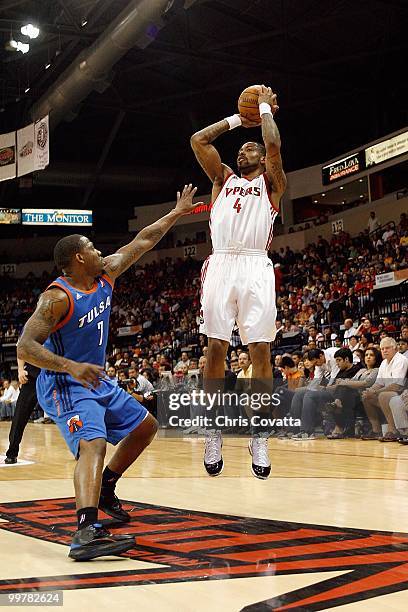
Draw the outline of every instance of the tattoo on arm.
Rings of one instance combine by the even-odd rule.
[[[191,138],[191,145],[197,160],[211,181],[223,182],[224,167],[217,149],[211,144],[215,139],[223,133],[229,130],[229,123],[224,119],[203,129],[195,133]]]
[[[262,114],[262,134],[267,154],[266,157],[266,173],[273,186],[274,191],[278,194],[279,198],[283,194],[287,186],[287,182],[285,174],[283,170],[282,160],[280,152],[281,142],[279,131],[272,115],[268,114]]]
[[[59,372],[67,371],[67,366],[69,362],[66,358],[56,355],[42,346],[42,345],[51,333],[53,329],[65,315],[68,309],[69,303],[67,295],[61,290],[57,289],[51,289],[40,296],[36,310],[26,323],[23,333],[18,342],[17,347],[17,354],[18,358],[38,367]]]

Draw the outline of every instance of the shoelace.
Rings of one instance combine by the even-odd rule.
[[[205,454],[205,460],[207,464],[217,463],[220,459],[220,438],[217,436],[212,436],[206,439]]]
[[[258,438],[253,438],[252,442],[253,462],[256,466],[257,465],[264,467],[268,467],[270,464],[268,453],[268,439],[260,437]]]

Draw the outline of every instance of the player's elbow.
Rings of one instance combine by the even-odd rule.
[[[193,150],[197,150],[196,149],[199,145],[200,140],[199,133],[200,132],[197,132],[193,134],[190,139],[190,144]]]
[[[194,151],[195,151],[204,145],[208,144],[208,140],[203,136],[202,131],[198,131],[191,136],[190,141],[191,146]]]

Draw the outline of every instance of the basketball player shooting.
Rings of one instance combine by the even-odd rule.
[[[46,413],[55,421],[77,462],[74,477],[78,524],[78,529],[73,538],[69,554],[74,560],[87,560],[97,557],[125,552],[136,544],[132,536],[112,536],[98,521],[98,507],[117,521],[126,522],[131,519],[114,492],[116,484],[124,472],[152,441],[157,430],[157,422],[142,405],[105,375],[104,368],[114,281],[158,242],[180,217],[191,212],[197,206],[191,202],[196,190],[189,184],[177,197],[176,207],[165,216],[139,232],[133,241],[105,259],[88,238],[76,234],[62,238],[56,245],[54,251],[55,264],[64,272],[40,296],[36,310],[27,322],[17,347],[17,357],[42,369],[37,380],[38,401]],[[103,472],[106,441],[119,446]]]
[[[202,267],[201,306],[202,325],[200,331],[208,336],[208,352],[204,377],[208,385],[224,378],[224,364],[234,324],[237,323],[243,343],[248,345],[253,368],[253,379],[272,385],[272,372],[270,358],[270,343],[274,338],[276,313],[274,268],[267,255],[272,240],[274,220],[279,212],[279,204],[286,187],[286,178],[282,167],[280,135],[273,116],[278,109],[276,96],[270,87],[261,85],[258,98],[260,122],[250,120],[241,114],[232,115],[195,133],[191,138],[191,145],[198,161],[212,182],[212,204],[210,223],[213,252]],[[239,175],[221,161],[220,155],[212,143],[221,134],[238,127],[251,128],[259,125],[262,129],[263,144],[251,141],[244,143],[238,152],[237,163]],[[267,445],[267,431],[258,428],[249,443],[249,450],[252,457],[252,473],[263,480],[269,476],[271,468]],[[220,431],[207,432],[205,445],[204,464],[208,474],[215,477],[223,470],[222,441]]]

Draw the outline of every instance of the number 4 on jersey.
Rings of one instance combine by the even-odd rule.
[[[235,208],[238,214],[239,213],[242,207],[240,202],[240,198],[237,198],[237,199],[234,205],[233,206],[234,210]]]

